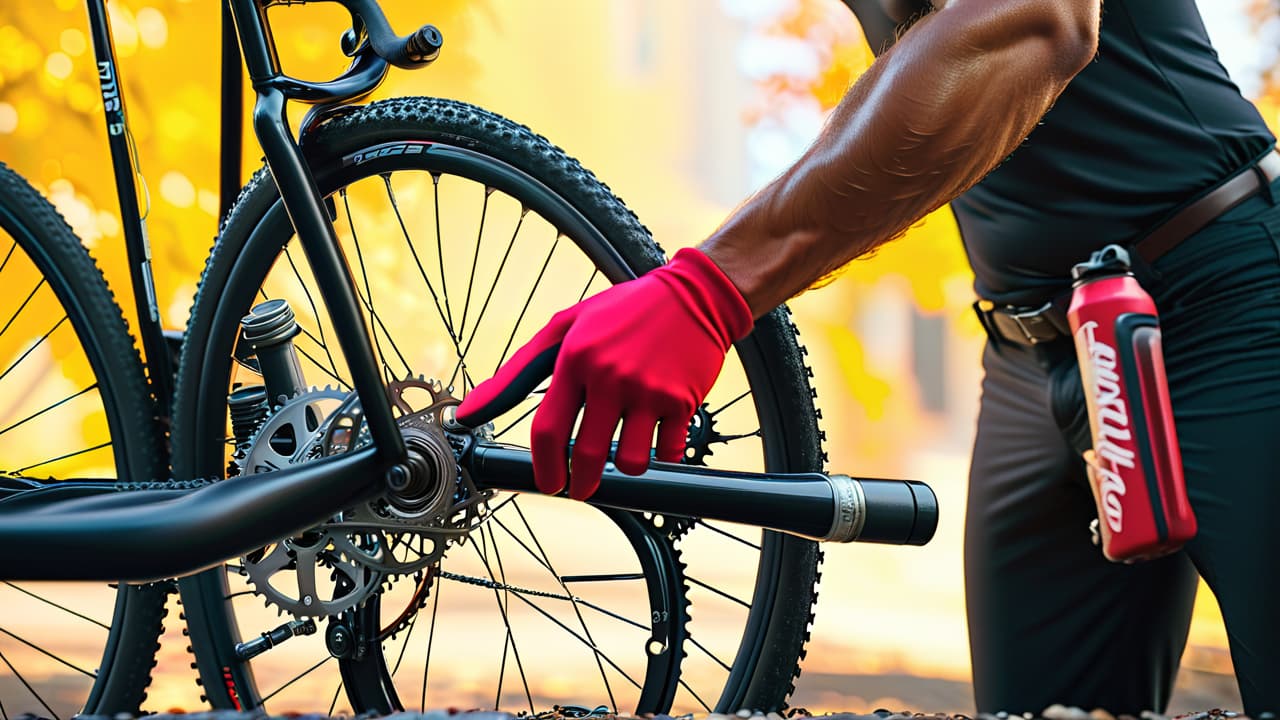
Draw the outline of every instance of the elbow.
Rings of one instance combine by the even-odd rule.
[[[1033,34],[1044,41],[1049,55],[1049,66],[1062,82],[1067,82],[1092,62],[1097,53],[1100,29],[1101,2],[1096,0],[1028,0],[1020,4],[1027,6],[1027,12],[1032,16],[1028,19],[1034,26]]]
[[[1091,63],[1098,52],[1098,35],[1101,31],[1102,15],[1102,4],[1097,0],[1072,0],[1064,4],[1059,0],[1054,0],[1041,5],[1053,5],[1052,12],[1057,18],[1047,21],[1052,23],[1049,35],[1053,53],[1066,80],[1072,78]]]
[[[1099,40],[1102,0],[952,0],[946,10],[966,9],[966,25],[973,30],[977,47],[988,50],[1015,49],[1024,59],[1042,68],[1059,84],[1064,85],[1091,62],[1096,54]]]

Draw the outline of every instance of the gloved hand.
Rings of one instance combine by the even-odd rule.
[[[566,451],[579,408],[585,408],[570,462],[569,495],[585,501],[598,489],[615,427],[622,421],[620,440],[614,461],[619,471],[636,476],[648,467],[654,432],[659,423],[656,458],[668,462],[681,461],[689,422],[718,375],[731,344],[749,333],[754,323],[748,306],[735,286],[702,251],[686,247],[663,266],[635,280],[617,285],[557,314],[492,377],[471,391],[457,410],[458,421],[476,428],[517,404],[547,376],[552,375],[551,385],[533,419],[531,447],[536,485],[541,492],[555,495],[566,486]]]

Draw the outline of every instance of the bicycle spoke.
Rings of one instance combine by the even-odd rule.
[[[393,191],[389,174],[384,174],[383,177],[389,199],[396,216],[406,244],[413,258],[420,275],[430,294],[438,314],[456,349],[459,349],[459,341],[453,330],[452,325],[427,274],[401,214]]]
[[[336,382],[344,389],[348,391],[352,389],[348,383],[342,378],[324,366],[315,358],[295,343],[294,347],[298,352],[301,355],[323,373]]]
[[[420,711],[425,713],[425,700],[427,691],[429,671],[437,617],[439,605],[439,600],[443,584],[436,581],[433,596],[433,605],[430,623],[425,662],[424,663],[422,685],[420,699]]]
[[[328,715],[332,716],[336,707],[338,699],[340,695],[343,686],[342,682],[339,682],[336,688],[329,708]]]
[[[506,607],[503,602],[496,586],[493,587],[494,597],[506,628],[506,638],[511,641],[511,645],[518,669],[524,682],[524,687],[531,714],[535,711],[517,646],[514,641],[513,633]],[[484,565],[487,572],[494,583],[498,582],[495,577],[491,566],[487,558],[481,549],[479,543],[472,542],[472,546]],[[504,658],[506,653],[506,645],[504,641]],[[482,532],[481,538],[485,537]]]
[[[17,246],[17,240],[14,239],[4,258],[0,263],[0,272],[3,272],[14,252]]]
[[[752,606],[750,603],[742,600],[728,593],[703,582],[687,574],[686,579],[691,583],[727,599],[748,609]]]
[[[98,384],[95,382],[84,389],[56,402],[51,405],[32,414],[0,430],[0,436],[45,413],[50,411],[88,392],[97,388]]]
[[[509,634],[504,637],[504,643],[503,652],[498,674],[498,681],[496,687],[496,693],[494,707],[495,712],[501,707],[501,696],[507,661],[508,653],[507,651],[510,646],[510,642],[511,638]]]
[[[81,455],[108,447],[113,444],[109,441],[98,445],[69,453],[42,461],[13,471],[16,473],[21,473],[36,467],[40,467],[46,465],[73,457]]]
[[[14,313],[0,330],[0,338],[4,335],[16,319],[26,307],[34,296],[45,283],[46,281],[45,277],[41,276],[40,280]]]
[[[636,689],[642,688],[640,684],[606,654],[602,652],[586,639],[555,617],[517,591],[514,596],[564,630],[569,634],[598,655],[600,659],[607,663],[632,684]]]
[[[704,527],[714,532],[752,548],[757,551],[761,551],[761,546],[711,524],[703,520],[699,519],[694,523]]]
[[[407,375],[411,373],[410,366],[392,338],[375,307],[371,286],[369,282],[364,256],[354,226],[354,221],[350,211],[349,199],[344,188],[340,194],[342,195],[351,234],[366,292],[360,298],[366,309],[370,314],[375,326],[381,328],[394,352],[404,367]],[[376,330],[372,334],[380,360],[388,377],[388,382],[394,381],[394,376],[387,363]],[[357,286],[357,293],[359,297],[359,290]]]
[[[63,611],[69,614],[87,621],[109,631],[110,626],[76,611],[66,607],[34,593],[11,582],[5,581],[3,584],[38,601],[46,604]]]
[[[321,316],[309,288],[303,279],[292,257],[287,244],[284,249],[284,255],[297,281],[305,296],[313,317],[316,321],[317,329],[319,333],[319,339],[312,338],[324,351],[333,373],[337,373],[336,364],[329,350],[323,324],[320,320]]]
[[[495,515],[490,515],[490,522],[497,524],[502,529],[536,561],[545,569],[549,572],[554,573],[553,569],[519,538]]]
[[[583,289],[583,290],[578,299],[578,302],[582,302],[585,298],[590,288],[593,281],[598,277],[600,273],[598,268],[595,268]]]
[[[478,333],[480,323],[484,316],[504,270],[529,210],[523,207],[503,256],[500,262],[493,281],[490,286],[469,337],[450,376],[450,385],[452,385],[459,371],[464,365],[464,360]]]
[[[716,410],[707,412],[713,417],[714,417],[724,411],[731,407],[738,402],[751,394],[751,391],[748,389]]]
[[[523,413],[515,420],[500,431],[497,432],[493,435],[495,440],[501,437],[535,412],[540,406],[540,404],[535,404]],[[534,391],[531,395],[538,394],[545,394],[547,388],[542,388]]]
[[[462,318],[458,330],[459,338],[464,334],[476,271],[486,218],[489,199],[495,189],[486,186],[479,227],[477,231],[477,238],[469,276]]]
[[[447,279],[445,275],[443,260],[442,237],[440,216],[439,185],[441,175],[433,172],[433,195],[435,206],[434,216],[441,287],[441,291],[444,297],[445,310],[448,317],[448,326],[450,334],[456,338],[461,334],[454,332],[453,318],[447,289]]]
[[[549,557],[534,533],[531,526],[518,503],[513,503],[514,508],[523,525],[530,536],[542,557],[545,565],[555,575],[561,586],[567,592],[563,582],[552,568]]]
[[[626,624],[637,628],[647,633],[651,630],[650,626],[644,624],[625,617],[619,614],[599,606],[589,601],[579,598],[575,598],[575,602]]]
[[[405,368],[407,376],[412,374],[412,370],[410,365],[407,361],[395,342],[392,335],[383,321],[381,315],[374,311],[371,303],[368,307],[375,325],[380,330],[395,354]],[[390,369],[386,367],[387,363],[383,360],[384,369],[391,375]],[[376,344],[377,335],[375,331],[373,335]],[[382,351],[379,347],[380,356]]]
[[[711,712],[711,708],[687,682],[681,677],[678,682],[680,686],[682,686],[697,701],[706,712]]]
[[[262,698],[262,702],[265,703],[291,685],[317,669],[334,658],[330,655],[326,655],[323,659],[288,681],[283,685]]]
[[[62,720],[53,710],[43,698],[14,666],[2,652],[0,652],[0,659],[10,670],[19,681],[30,693],[50,714],[53,720]]]
[[[606,582],[621,581],[644,580],[646,576],[642,573],[616,573],[612,574],[598,574],[586,575],[564,576],[560,578],[561,582],[566,584],[570,583],[587,582]]]
[[[731,672],[731,666],[717,656],[699,642],[694,637],[690,636],[686,639],[688,641],[728,672]]]
[[[411,618],[402,643],[400,651],[391,673],[393,677],[397,673],[406,652],[416,624],[417,615],[415,614]]]
[[[496,513],[501,509],[514,501],[518,497],[518,493],[508,493],[506,497],[499,504],[488,509],[488,514],[492,515],[492,514]]]
[[[96,673],[84,669],[40,646],[14,633],[3,627],[0,627],[0,634],[4,634],[67,667],[90,678],[96,678]]]
[[[534,711],[527,680],[515,646],[514,634],[512,628],[508,625],[504,646],[502,663],[500,668],[495,705],[495,711],[499,708],[507,657],[507,650],[508,644],[515,655],[526,695],[529,700],[531,713]],[[509,598],[510,592],[498,545],[490,527],[484,527],[481,532],[481,537],[483,541],[487,535],[487,544],[493,548],[493,554],[498,567],[500,581],[504,585],[503,596],[508,598],[503,605],[508,611],[510,607]]]
[[[64,315],[55,325],[26,350],[7,368],[0,374],[0,381],[27,358],[33,352],[42,345],[49,336],[66,322],[68,316]]]
[[[533,531],[518,503],[512,504],[525,527],[531,539],[541,555],[541,562],[553,576],[558,584],[570,598],[570,602],[579,623],[591,646],[612,707],[616,711],[617,705],[612,688],[600,658],[601,654],[582,614],[576,599],[569,591],[560,575],[554,568],[548,555]]]
[[[738,440],[755,437],[761,437],[761,430],[759,429],[746,433],[726,435],[720,435],[716,437],[716,442],[726,443]]]
[[[525,302],[517,319],[498,363],[492,372],[496,373],[506,359],[507,355],[518,332],[521,323],[526,313],[546,271],[563,235],[557,234],[556,238],[551,247],[536,278],[533,286]]]

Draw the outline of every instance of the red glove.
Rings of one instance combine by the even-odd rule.
[[[751,312],[737,288],[707,256],[694,248],[678,250],[671,262],[633,281],[620,284],[559,313],[491,378],[471,391],[457,410],[458,421],[475,428],[516,405],[546,377],[552,375],[551,384],[533,420],[531,440],[535,480],[540,492],[558,494],[566,485],[566,451],[577,413],[586,404],[571,458],[570,497],[584,501],[597,490],[619,420],[623,424],[614,464],[625,474],[640,475],[648,466],[654,431],[659,421],[657,459],[671,463],[682,460],[689,421],[717,378],[731,344],[749,333],[753,325]]]

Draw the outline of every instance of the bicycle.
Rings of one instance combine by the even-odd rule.
[[[24,549],[0,562],[5,580],[129,580],[119,585],[94,673],[22,637],[42,663],[51,657],[91,678],[71,706],[90,714],[138,711],[145,696],[168,598],[176,586],[204,700],[219,710],[274,707],[299,688],[309,711],[345,698],[357,713],[447,705],[526,709],[606,698],[613,711],[781,709],[798,672],[816,597],[820,540],[924,544],[936,528],[937,502],[923,483],[823,474],[822,435],[802,351],[785,307],[760,320],[691,424],[685,462],[629,478],[611,467],[591,504],[571,503],[534,494],[528,454],[516,443],[539,397],[513,398],[508,412],[484,428],[461,428],[450,412],[480,372],[491,372],[548,312],[660,265],[665,257],[635,216],[587,170],[529,129],[471,105],[436,98],[396,98],[358,107],[390,69],[426,66],[441,49],[442,35],[430,24],[404,37],[394,34],[375,0],[337,0],[353,20],[340,44],[351,66],[332,82],[308,82],[285,75],[276,58],[266,8],[290,2],[230,0],[223,5],[223,196],[238,186],[240,52],[257,95],[252,121],[267,162],[226,208],[175,363],[158,319],[104,0],[86,0],[140,325],[144,367],[99,271],[53,208],[12,171],[0,167],[0,224],[30,261],[24,279],[39,278],[6,330],[47,283],[68,316],[51,330],[35,329],[4,377],[69,323],[93,384],[27,418],[38,419],[95,390],[108,438],[43,462],[17,462],[0,480],[0,543]],[[496,684],[444,676],[430,674],[437,637],[442,648],[491,646]],[[591,568],[571,544],[589,537],[608,564]],[[0,659],[50,714],[54,705],[7,657]],[[284,113],[288,100],[313,104],[295,135]],[[66,604],[10,582],[6,587],[46,609]],[[479,598],[494,604],[496,618],[464,626]],[[419,622],[429,630],[426,642],[411,642]],[[553,627],[569,648],[544,640]],[[339,675],[314,683],[316,667]]]

